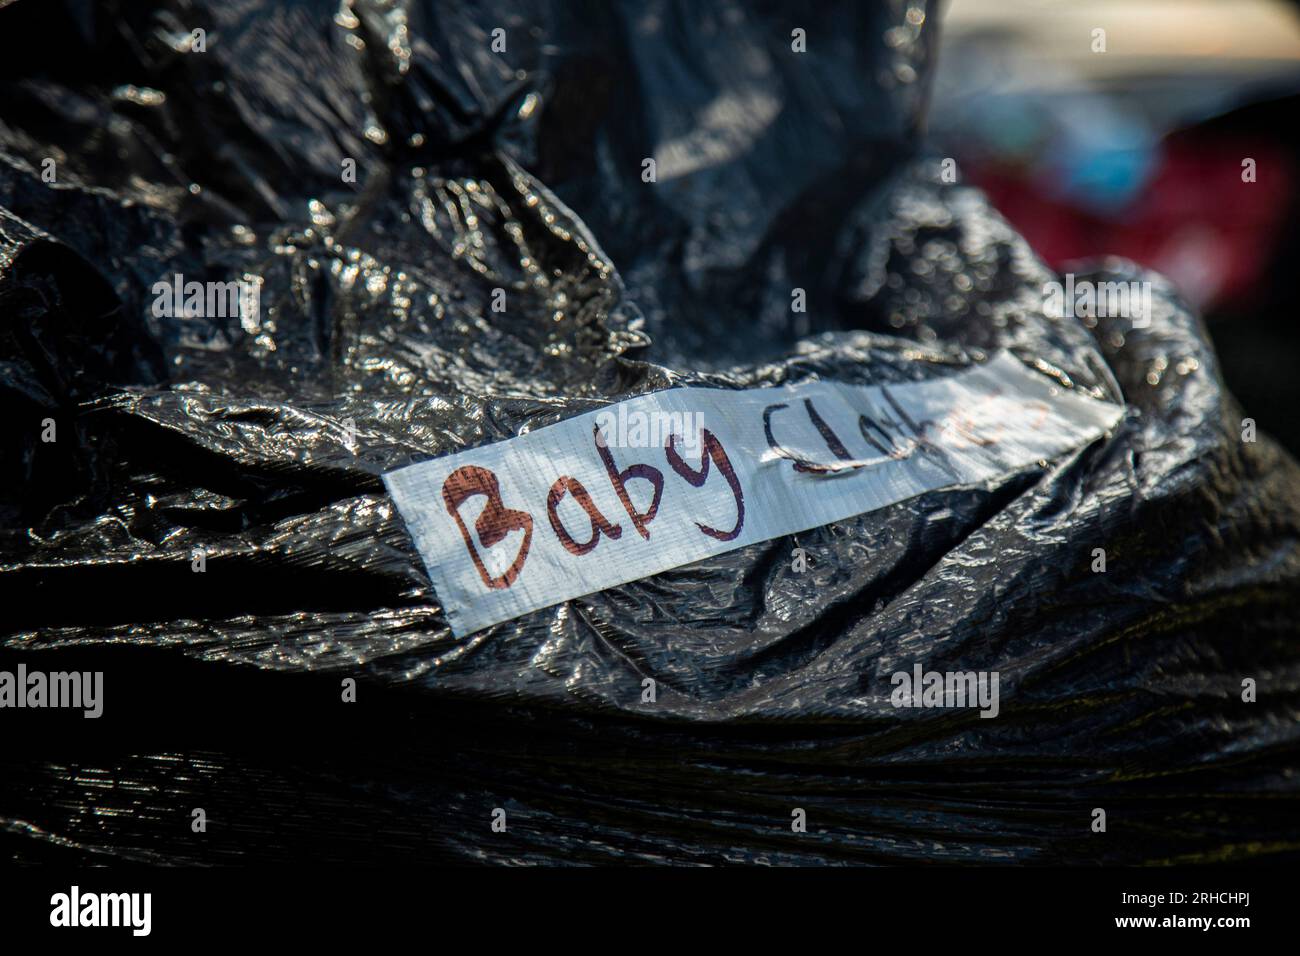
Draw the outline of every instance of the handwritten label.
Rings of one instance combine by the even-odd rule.
[[[982,482],[1081,446],[1108,431],[1122,414],[1122,408],[1060,387],[1003,351],[987,362],[941,379],[886,386],[858,386],[826,381],[748,390],[677,388],[634,398],[510,439],[398,469],[383,479],[412,535],[457,637],[533,611],[751,544],[831,523],[936,489]]]

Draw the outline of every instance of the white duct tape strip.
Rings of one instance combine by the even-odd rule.
[[[985,481],[1085,444],[1113,427],[1123,408],[1060,388],[1004,351],[984,364],[941,379],[888,386],[856,386],[824,381],[749,390],[677,388],[637,397],[510,439],[398,469],[384,480],[413,537],[457,637],[554,604],[755,543],[819,526],[886,506],[930,490]]]

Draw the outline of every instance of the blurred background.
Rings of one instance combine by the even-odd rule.
[[[1078,258],[1122,256],[1168,275],[1206,319],[1234,394],[1260,427],[1300,454],[1300,383],[1294,288],[1300,268],[1300,151],[1296,137],[1300,122],[1300,3],[1280,0],[951,0],[946,4],[930,119],[930,147],[938,155],[957,159],[961,180],[979,185],[1046,262],[1065,273]],[[1254,159],[1255,182],[1242,186],[1243,160]]]

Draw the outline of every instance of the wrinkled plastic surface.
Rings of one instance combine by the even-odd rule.
[[[1300,470],[1264,436],[1248,444],[1203,328],[1162,280],[1113,263],[1079,278],[1147,278],[1155,283],[1153,323],[1044,318],[1041,285],[1054,278],[976,190],[943,181],[917,148],[938,15],[921,2],[814,4],[257,2],[144,5],[20,0],[0,10],[0,630],[4,661],[55,670],[89,659],[106,672],[106,730],[17,742],[0,757],[0,842],[8,859],[216,862],[269,860],[1111,862],[1278,858],[1300,846],[1297,798]],[[811,532],[755,545],[454,639],[379,475],[400,465],[516,434],[622,398],[675,385],[753,387],[820,377],[867,384],[945,375],[1003,346],[1064,385],[1128,405],[1116,433],[1064,458],[981,486],[939,491]],[[928,669],[999,671],[1002,714],[893,709],[889,676],[918,662]],[[154,317],[151,284],[171,277],[261,280],[260,320]],[[339,717],[339,680],[360,678],[360,701]],[[187,826],[194,805],[223,823],[198,839]],[[1093,807],[1107,808],[1110,834],[1090,833]],[[791,833],[792,808],[808,811],[808,833]],[[492,807],[509,812],[507,833],[489,829]],[[1258,702],[1241,702],[1242,678],[1258,680]],[[490,52],[493,28],[507,30],[507,53]],[[505,314],[488,308],[495,287],[509,292]],[[790,51],[795,27],[807,29],[807,54]],[[792,547],[806,549],[810,570],[791,570]],[[207,51],[187,48],[193,27],[206,29]],[[790,311],[794,287],[806,290],[808,313]],[[42,181],[43,158],[57,159],[58,183]],[[658,182],[641,181],[643,158],[656,158]],[[344,159],[356,159],[357,185],[340,180]],[[657,702],[642,703],[644,678],[657,681]]]

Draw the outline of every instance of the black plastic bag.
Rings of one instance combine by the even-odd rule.
[[[661,862],[1165,862],[1293,855],[1300,833],[1296,810],[1300,471],[1264,434],[1249,442],[1203,329],[1163,280],[1111,262],[1075,278],[1153,282],[1152,323],[1046,318],[1041,287],[1055,278],[974,190],[947,182],[917,148],[937,16],[926,4],[402,3],[110,4],[18,2],[0,9],[0,516],[0,666],[104,671],[104,717],[56,724],[13,712],[14,744],[0,759],[0,829],[9,859]],[[1005,349],[1066,387],[1127,406],[1115,432],[1070,455],[976,486],[948,488],[792,537],[756,544],[455,639],[380,476],[398,466],[515,435],[619,399],[673,386],[753,387],[818,379],[867,384],[927,380]],[[913,667],[1001,672],[1001,715],[889,708],[889,676]],[[155,316],[152,286],[173,276],[259,285],[259,319]],[[342,679],[359,681],[357,704],[340,703]],[[807,574],[790,570],[794,546],[811,556]],[[489,308],[497,287],[512,297],[505,314]],[[789,310],[794,287],[806,292],[808,313]],[[205,833],[190,827],[197,806],[214,822]]]

